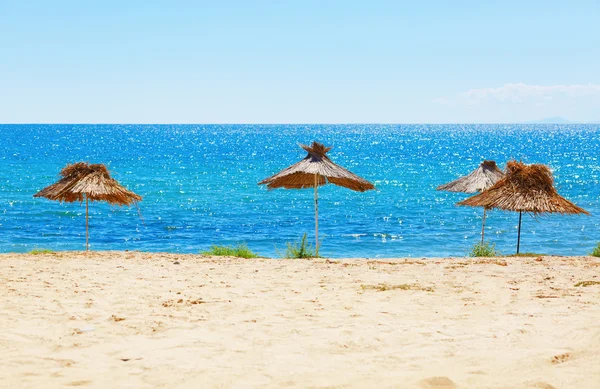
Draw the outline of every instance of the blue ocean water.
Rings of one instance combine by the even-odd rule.
[[[482,209],[454,206],[468,195],[435,191],[436,186],[473,171],[483,159],[495,159],[502,169],[509,159],[548,164],[552,168],[559,193],[590,212],[592,216],[547,216],[535,219],[526,215],[523,219],[521,250],[557,254],[587,254],[600,239],[600,125],[0,125],[0,252],[24,252],[36,248],[59,250],[82,250],[85,245],[85,204],[62,204],[31,196],[57,180],[60,169],[71,162],[106,163],[117,181],[144,197],[140,205],[143,221],[135,208],[120,208],[101,203],[90,203],[90,247],[94,250],[134,250],[196,253],[214,244],[233,244],[244,242],[258,254],[276,257],[289,241],[298,240],[305,231],[314,242],[313,190],[267,190],[256,183],[305,157],[305,152],[296,145],[316,140],[332,146],[330,159],[374,183],[378,190],[360,193],[331,185],[319,189],[321,254],[332,257],[384,257],[465,255],[480,236]],[[518,214],[493,210],[488,213],[486,236],[503,254],[515,252]]]

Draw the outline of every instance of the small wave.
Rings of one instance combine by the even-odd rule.
[[[342,236],[349,237],[353,237],[358,239],[359,238],[363,236],[365,236],[368,234],[361,234],[357,233],[355,234],[342,234]]]

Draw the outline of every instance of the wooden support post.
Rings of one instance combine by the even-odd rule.
[[[89,212],[88,197],[86,194],[86,251],[89,251]]]
[[[522,215],[522,211],[520,211],[519,216],[518,234],[517,250],[516,253],[519,254],[520,248],[520,241],[521,229]]]
[[[484,233],[486,217],[486,212],[487,208],[484,207],[484,210],[482,222],[481,240],[481,243],[483,246],[484,242]]]
[[[314,191],[315,213],[315,230],[316,250],[316,255],[318,258],[319,248],[318,226],[318,174],[314,174]]]

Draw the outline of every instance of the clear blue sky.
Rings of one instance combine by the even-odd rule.
[[[560,115],[574,121],[600,121],[600,1],[410,1],[226,1],[157,1],[147,0],[55,1],[0,0],[0,123],[424,123],[519,122]]]

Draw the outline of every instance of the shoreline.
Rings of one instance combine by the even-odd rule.
[[[0,310],[0,343],[5,351],[0,356],[0,387],[55,388],[74,386],[85,388],[124,387],[149,388],[241,387],[364,387],[436,389],[489,388],[541,388],[594,387],[600,380],[597,362],[600,358],[600,257],[555,257],[437,258],[273,260],[206,257],[196,254],[91,251],[48,254],[0,254]]]
[[[354,257],[331,257],[323,256],[308,258],[292,258],[259,256],[252,258],[247,258],[225,255],[211,255],[196,253],[186,253],[166,251],[119,250],[57,250],[45,249],[41,248],[32,250],[27,252],[0,252],[0,259],[3,257],[16,255],[21,256],[52,256],[79,255],[92,257],[105,254],[119,254],[127,256],[134,254],[157,256],[161,257],[174,256],[202,259],[216,259],[265,260],[281,260],[288,261],[301,260],[312,261],[327,260],[337,262],[355,260],[383,261],[426,260],[452,260],[459,259],[482,260],[532,258],[578,258],[576,259],[588,258],[592,259],[599,258],[591,255],[563,255],[557,254],[525,253],[506,255],[488,256],[477,256],[475,257],[466,255],[458,256],[406,256],[384,257],[368,257],[364,256]]]

